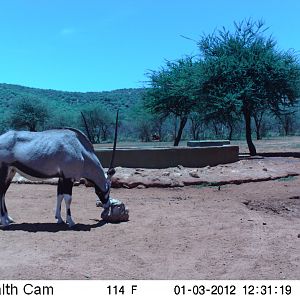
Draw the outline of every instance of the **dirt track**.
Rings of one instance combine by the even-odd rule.
[[[130,209],[130,222],[110,225],[99,221],[101,209],[95,207],[95,196],[93,188],[74,187],[72,214],[77,224],[73,230],[69,230],[66,225],[55,225],[54,214],[56,186],[44,185],[12,184],[7,193],[7,204],[10,214],[16,222],[0,232],[1,252],[0,279],[300,279],[300,177],[296,176],[284,179],[234,185],[224,185],[219,188],[198,186],[168,188],[120,189],[112,189],[112,196],[124,201]]]

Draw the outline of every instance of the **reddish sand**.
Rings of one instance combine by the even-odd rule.
[[[191,186],[167,188],[156,188],[112,189],[111,196],[125,202],[130,211],[130,221],[118,224],[106,224],[99,220],[102,209],[95,206],[95,195],[93,189],[80,186],[74,188],[72,211],[73,218],[78,224],[71,230],[65,225],[55,225],[54,212],[56,197],[56,186],[43,184],[12,184],[7,193],[7,206],[10,214],[17,222],[0,231],[1,252],[0,279],[300,279],[300,176],[294,176],[283,179],[208,187],[202,186]],[[290,166],[293,172],[296,160],[284,159],[280,168],[289,171]],[[258,161],[252,160],[253,167],[257,167]],[[231,180],[228,172],[227,180]]]

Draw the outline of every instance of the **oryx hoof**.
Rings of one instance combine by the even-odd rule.
[[[66,222],[69,228],[72,228],[76,223],[70,218],[71,219],[67,219]]]
[[[55,219],[57,220],[56,223],[59,224],[64,223],[64,222],[60,214],[55,214]]]
[[[57,219],[56,223],[59,224],[65,223],[64,222],[62,218],[57,218]]]
[[[3,227],[5,227],[9,226],[10,222],[9,222],[8,218],[4,217],[1,217],[1,223]]]
[[[6,217],[9,223],[12,224],[10,223],[15,223],[15,221],[8,215],[6,215]]]

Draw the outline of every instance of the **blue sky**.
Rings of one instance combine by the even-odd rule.
[[[267,33],[272,34],[277,41],[280,49],[286,50],[290,48],[300,50],[300,20],[299,16],[300,8],[299,0],[195,0],[0,0],[0,83],[19,84],[32,87],[73,91],[99,91],[116,89],[141,87],[145,85],[147,69],[155,70],[164,64],[164,59],[173,60],[188,54],[197,55],[198,50],[195,42],[182,38],[181,34],[197,41],[203,33],[208,34],[223,26],[232,28],[233,21],[239,21],[246,18],[263,19],[270,28]]]

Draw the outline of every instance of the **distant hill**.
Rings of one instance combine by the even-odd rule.
[[[66,110],[71,107],[81,109],[86,103],[96,102],[101,104],[110,111],[114,111],[118,109],[125,114],[130,109],[141,101],[143,93],[145,89],[141,88],[133,89],[120,89],[111,91],[99,92],[69,92],[47,89],[30,88],[24,86],[0,83],[0,117],[14,106],[14,102],[23,98],[31,98],[35,101],[45,101],[50,107],[54,107],[56,109]]]

